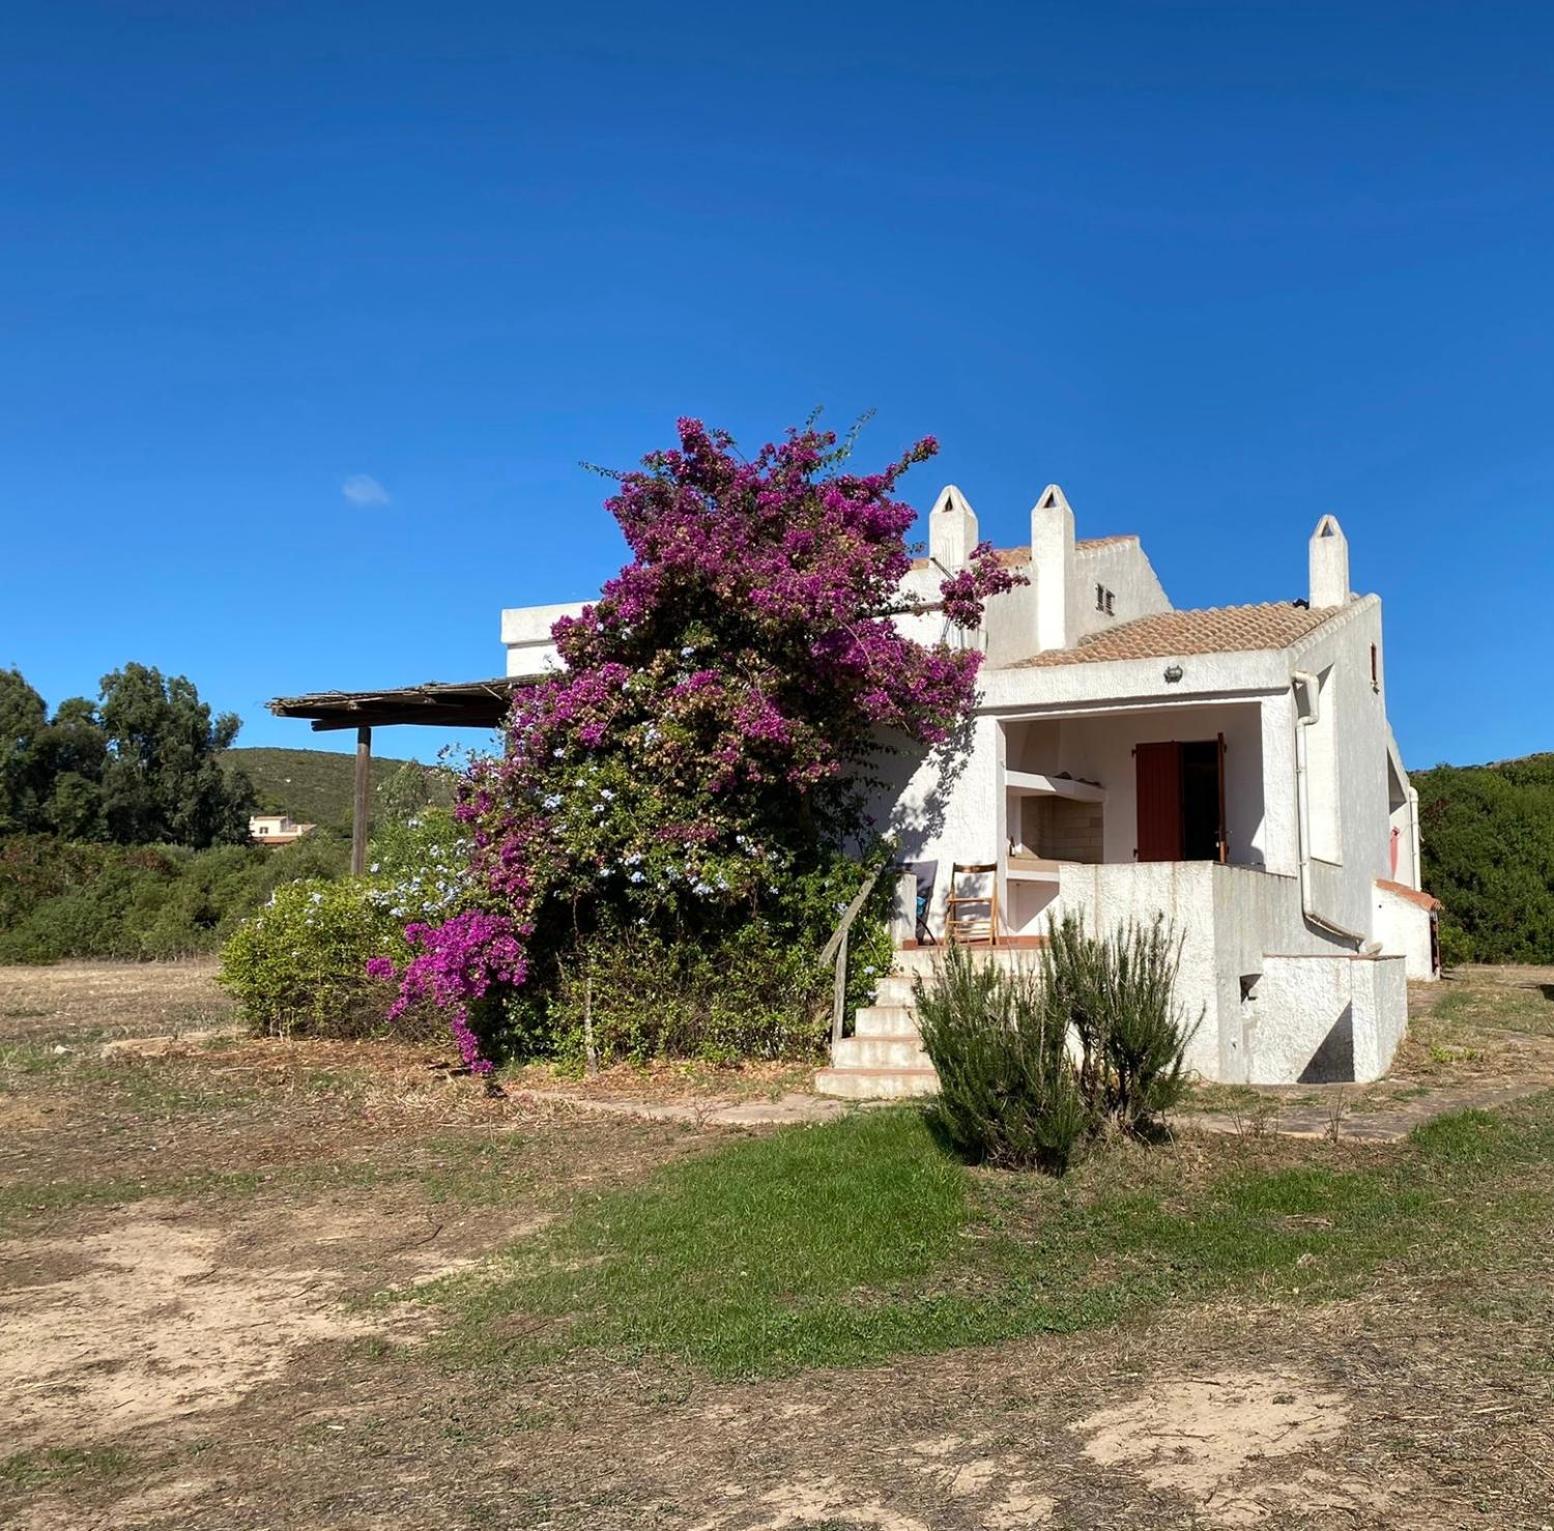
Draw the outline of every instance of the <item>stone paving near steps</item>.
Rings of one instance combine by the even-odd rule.
[[[1346,1104],[1358,1086],[1332,1085],[1301,1088],[1298,1102],[1281,1103],[1279,1090],[1270,1088],[1256,1106],[1239,1111],[1177,1111],[1168,1118],[1172,1126],[1221,1134],[1329,1138],[1379,1142],[1398,1141],[1416,1127],[1439,1116],[1469,1109],[1492,1109],[1547,1089],[1545,1082],[1533,1081],[1501,1086],[1469,1085],[1441,1088],[1379,1108],[1352,1110]],[[740,1128],[832,1121],[852,1110],[885,1107],[890,1101],[852,1102],[792,1091],[770,1100],[736,1100],[717,1098],[651,1100],[531,1090],[514,1093],[514,1098],[528,1104],[550,1103],[587,1112],[689,1123],[699,1127]]]
[[[1277,1091],[1271,1090],[1261,1098],[1260,1109],[1172,1113],[1172,1124],[1214,1133],[1248,1135],[1266,1134],[1302,1138],[1333,1138],[1380,1142],[1399,1141],[1416,1127],[1441,1116],[1470,1109],[1493,1109],[1548,1089],[1547,1081],[1528,1081],[1502,1086],[1467,1085],[1437,1089],[1378,1108],[1354,1110],[1345,1103],[1346,1090],[1351,1098],[1358,1086],[1330,1085],[1302,1088],[1300,1103],[1281,1104]],[[1314,1102],[1308,1099],[1312,1094],[1324,1097]]]

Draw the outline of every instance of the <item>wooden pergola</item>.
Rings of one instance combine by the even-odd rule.
[[[276,716],[309,720],[314,731],[357,729],[353,803],[351,869],[357,876],[365,871],[370,809],[370,764],[373,727],[397,725],[497,728],[510,710],[514,691],[533,678],[502,677],[464,683],[430,682],[415,686],[357,692],[332,691],[272,699],[266,706]]]

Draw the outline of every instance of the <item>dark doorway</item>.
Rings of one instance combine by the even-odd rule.
[[[1224,779],[1224,743],[1222,735],[1214,740],[1141,744],[1135,747],[1137,814],[1137,843],[1135,854],[1138,861],[1203,860],[1227,861],[1228,839],[1225,824]]]
[[[1181,779],[1183,860],[1219,860],[1221,840],[1220,813],[1221,786],[1219,745],[1215,740],[1182,743]]]

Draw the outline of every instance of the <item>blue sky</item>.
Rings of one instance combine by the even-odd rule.
[[[190,674],[208,699],[245,717],[244,744],[330,742],[262,711],[272,694],[497,674],[501,607],[588,596],[622,559],[587,461],[628,466],[693,412],[755,445],[820,404],[839,428],[871,408],[866,457],[933,432],[943,455],[907,482],[921,508],[947,479],[961,484],[995,541],[1024,542],[1030,505],[1046,481],[1063,483],[1086,535],[1138,531],[1178,606],[1301,595],[1305,539],[1321,512],[1336,511],[1351,538],[1355,587],[1385,596],[1392,722],[1414,767],[1554,749],[1554,600],[1554,8],[1490,4],[655,5],[10,4],[0,65],[0,653],[55,702],[130,658]],[[379,737],[383,753],[429,755],[438,737],[406,728]]]

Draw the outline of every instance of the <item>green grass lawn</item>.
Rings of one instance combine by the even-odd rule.
[[[916,1109],[880,1110],[744,1141],[662,1170],[643,1187],[602,1196],[544,1237],[517,1246],[489,1266],[413,1293],[448,1309],[450,1359],[521,1364],[585,1350],[674,1357],[723,1376],[757,1376],[1106,1324],[1159,1304],[1239,1290],[1273,1302],[1347,1295],[1386,1264],[1442,1269],[1510,1254],[1554,1225],[1554,1093],[1499,1113],[1468,1112],[1434,1121],[1401,1145],[1378,1146],[1222,1138],[1151,1148],[1115,1143],[1062,1180],[968,1169],[941,1147]]]
[[[1513,1031],[1540,1036],[1554,1036],[1554,988],[1534,982],[1511,985],[1478,984],[1446,990],[1434,1007],[1432,1018],[1442,1024]]]

